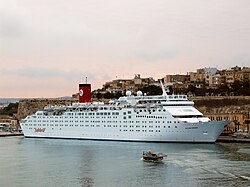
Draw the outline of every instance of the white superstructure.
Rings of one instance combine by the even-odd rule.
[[[117,100],[110,101],[109,104],[97,103],[77,103],[70,106],[48,106],[42,111],[38,111],[34,114],[27,117],[21,121],[21,127],[25,137],[54,138],[86,139],[101,140],[138,141],[161,142],[215,142],[218,137],[224,129],[224,127],[230,123],[230,121],[212,121],[208,118],[203,116],[203,114],[193,107],[194,103],[188,100],[186,95],[167,95],[163,90],[163,95],[157,96],[145,96],[139,91],[135,97],[129,91],[126,96],[121,97]]]

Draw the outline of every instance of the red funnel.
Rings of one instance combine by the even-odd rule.
[[[90,102],[92,101],[91,96],[91,84],[79,84],[79,102],[81,103]]]

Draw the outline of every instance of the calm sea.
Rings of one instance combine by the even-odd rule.
[[[52,139],[26,139],[22,137],[6,137],[0,139],[0,187],[30,186],[43,187],[98,187],[138,187],[191,186],[200,186],[204,187],[221,186],[250,186],[250,144],[190,144],[156,143],[121,142],[105,141],[62,140]],[[166,153],[169,156],[161,163],[149,163],[141,160],[142,152],[148,150]]]

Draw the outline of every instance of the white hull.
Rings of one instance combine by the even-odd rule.
[[[83,124],[81,125],[77,123],[71,126],[48,125],[34,126],[25,126],[25,124],[21,124],[23,132],[25,137],[48,138],[78,139],[103,140],[128,141],[158,142],[215,142],[218,137],[224,129],[224,126],[228,125],[229,121],[211,121],[207,122],[202,122],[189,124],[181,122],[179,123],[169,125],[164,123],[160,124],[156,123],[152,124],[138,125],[139,127],[134,124],[118,125],[115,123],[105,123],[98,126],[97,122],[87,126]]]

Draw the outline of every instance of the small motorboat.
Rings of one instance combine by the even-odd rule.
[[[162,153],[158,153],[149,151],[150,152],[143,152],[143,159],[144,161],[157,162],[161,161],[165,158],[163,157],[167,157],[167,155]]]

